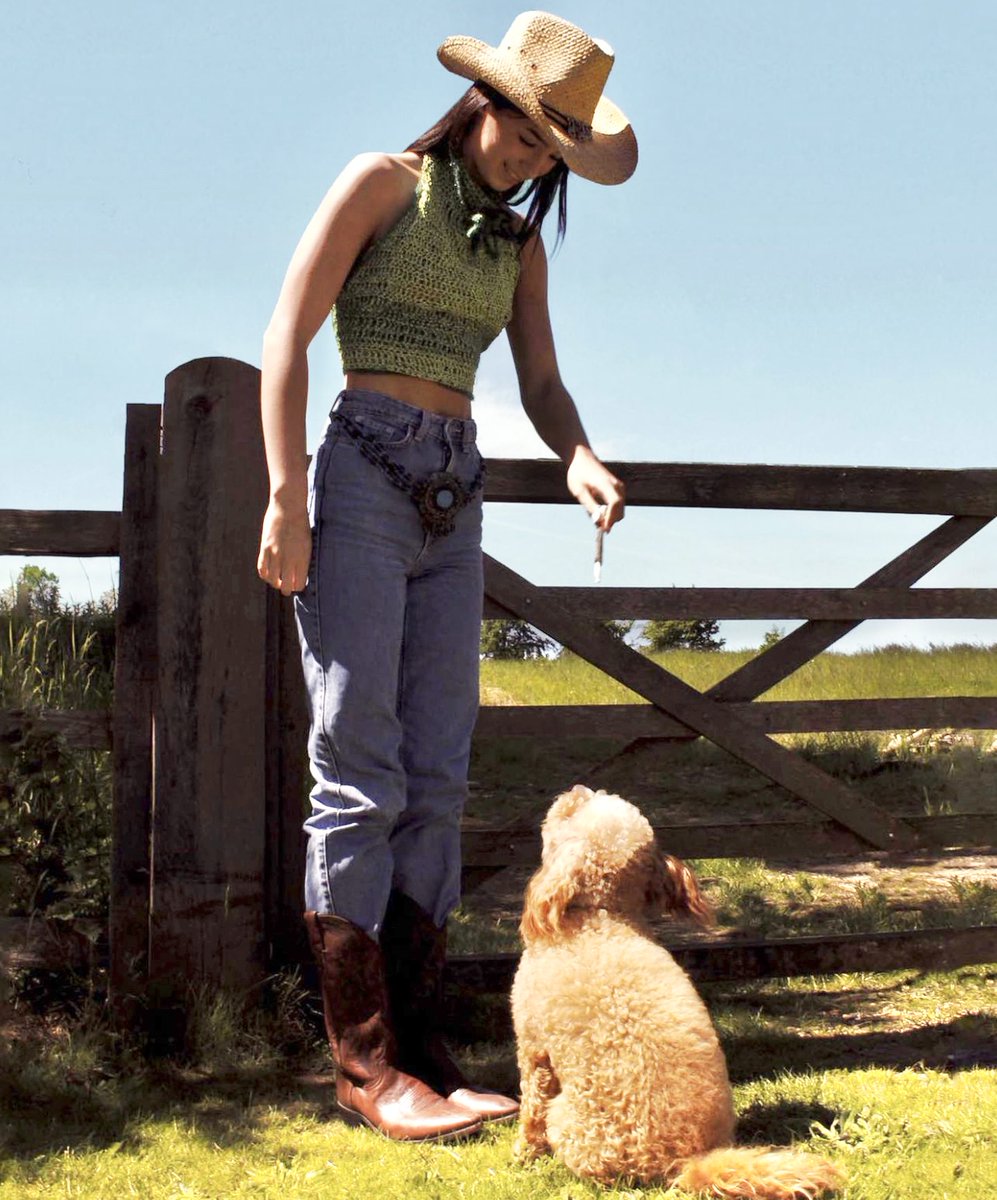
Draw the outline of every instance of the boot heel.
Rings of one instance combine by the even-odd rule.
[[[381,1133],[381,1131],[360,1113],[337,1100],[336,1105],[337,1110],[344,1124],[354,1128],[366,1127]]]
[[[377,942],[361,928],[335,915],[307,912],[305,922],[320,974],[326,1029],[334,1063],[338,1070],[336,1086],[337,1108],[350,1124],[361,1123],[387,1137],[407,1141],[435,1141],[470,1136],[480,1131],[481,1123],[476,1114],[451,1103],[421,1080],[397,1068],[395,1036],[390,1021],[382,952]]]
[[[516,1121],[519,1107],[515,1099],[470,1083],[451,1054],[444,1039],[443,977],[446,963],[447,926],[438,927],[427,912],[402,891],[392,889],[381,932],[390,1007],[395,1028],[399,1065],[407,1072],[427,1083],[433,1090],[483,1122]]]

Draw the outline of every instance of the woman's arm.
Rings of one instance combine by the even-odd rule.
[[[545,251],[538,235],[522,248],[520,277],[514,297],[513,312],[507,331],[517,372],[523,406],[539,435],[567,466],[567,487],[592,516],[604,505],[607,510],[600,524],[607,530],[624,516],[624,485],[600,462],[591,449],[573,401],[560,377],[550,323],[547,299],[547,267]]]
[[[305,416],[308,386],[307,348],[328,316],[351,267],[363,249],[390,226],[404,209],[414,191],[417,173],[395,156],[368,153],[353,160],[336,180],[309,224],[291,260],[277,304],[264,336],[261,390],[262,422],[271,493],[262,531],[258,565],[259,576],[286,595],[304,588],[311,550],[311,534],[307,512],[307,465]]]

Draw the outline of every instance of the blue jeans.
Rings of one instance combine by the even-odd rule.
[[[460,891],[460,821],[466,797],[471,736],[477,713],[482,580],[481,489],[456,516],[454,531],[444,537],[426,534],[414,501],[365,456],[334,416],[340,410],[415,480],[437,471],[450,470],[467,487],[481,474],[474,422],[434,415],[376,392],[347,389],[337,399],[314,468],[310,499],[313,547],[306,588],[294,600],[311,714],[309,750],[312,779],[305,886],[305,908],[343,916],[377,937],[392,887],[405,892],[441,926],[458,902]]]

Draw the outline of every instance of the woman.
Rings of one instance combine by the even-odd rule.
[[[613,59],[609,48],[558,17],[532,11],[517,18],[498,49],[466,37],[449,38],[437,52],[446,68],[476,82],[442,120],[401,154],[361,154],[337,179],[297,247],[263,346],[262,414],[271,488],[258,565],[260,577],[294,599],[312,717],[309,744],[313,786],[306,874],[306,923],[319,967],[340,1108],[392,1137],[413,1140],[462,1136],[516,1113],[515,1101],[468,1085],[442,1042],[440,1002],[447,919],[459,900],[461,816],[477,699],[482,577],[480,543],[482,470],[470,400],[480,352],[507,327],[525,409],[542,438],[567,465],[567,488],[607,531],[624,515],[623,486],[592,453],[572,401],[559,377],[547,310],[546,263],[539,225],[556,198],[562,235],[568,171],[605,183],[623,182],[636,166],[636,142],[626,118],[601,93]],[[305,422],[308,346],[332,308],[346,377],[314,464],[310,494],[306,479]],[[524,219],[508,205],[530,200]]]

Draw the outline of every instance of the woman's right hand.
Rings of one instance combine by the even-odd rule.
[[[264,517],[257,568],[260,578],[286,595],[301,591],[305,586],[311,555],[312,535],[307,509],[300,506],[289,512],[278,500],[271,499]]]

